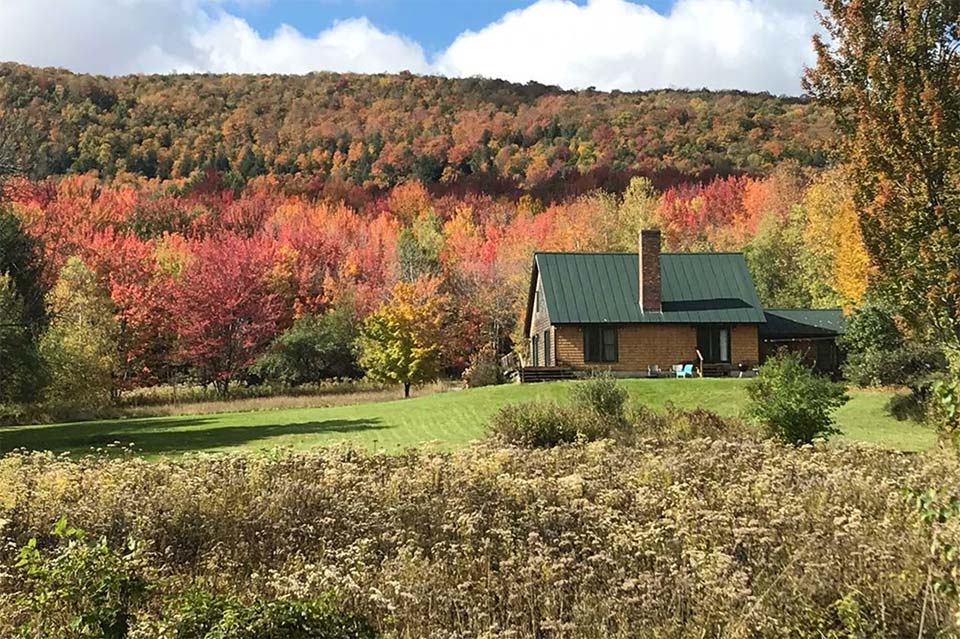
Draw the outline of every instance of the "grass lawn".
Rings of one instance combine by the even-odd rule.
[[[116,420],[0,428],[0,453],[19,448],[60,452],[84,452],[116,442],[135,445],[136,450],[148,456],[234,449],[254,450],[282,446],[302,449],[347,441],[373,449],[391,451],[432,442],[443,448],[460,447],[482,436],[487,420],[504,404],[533,399],[565,400],[571,382],[529,385],[511,385],[446,392],[412,399],[322,408],[303,408],[253,412]],[[851,391],[851,401],[839,411],[838,420],[845,439],[868,442],[904,450],[923,450],[935,444],[934,432],[915,423],[897,421],[885,409],[891,393],[883,391]],[[738,415],[746,402],[745,380],[725,379],[662,380],[625,380],[632,399],[657,408],[670,401],[681,407],[702,407],[727,415]]]

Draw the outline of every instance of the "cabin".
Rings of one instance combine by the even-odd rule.
[[[819,318],[820,333],[804,322],[818,312],[802,309],[765,311],[761,305],[742,253],[728,252],[692,253],[661,252],[661,233],[656,229],[640,231],[637,253],[603,253],[539,252],[534,255],[524,325],[527,349],[519,370],[521,382],[568,378],[600,369],[622,376],[673,376],[691,372],[698,376],[751,375],[764,355],[785,344],[800,347],[801,339],[831,341],[842,331],[842,313],[832,309],[829,323],[825,317]],[[764,331],[772,312],[776,331]],[[840,357],[832,354],[831,365],[835,366]],[[814,359],[822,346],[813,346]]]

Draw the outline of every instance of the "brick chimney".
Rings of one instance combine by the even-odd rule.
[[[659,229],[642,229],[639,235],[639,301],[642,312],[662,312],[661,262],[661,233]]]

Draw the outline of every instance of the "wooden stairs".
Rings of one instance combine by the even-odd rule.
[[[519,368],[519,379],[521,383],[531,383],[557,381],[575,379],[574,371],[570,368],[561,366],[549,367],[532,367],[528,366]]]

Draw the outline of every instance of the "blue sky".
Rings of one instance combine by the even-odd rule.
[[[109,75],[182,72],[252,73],[305,73],[317,71],[374,73],[403,71],[452,77],[489,77],[519,82],[536,81],[571,89],[636,90],[663,88],[737,89],[799,95],[804,68],[815,62],[810,38],[819,29],[815,15],[820,0],[0,0],[0,60]]]
[[[327,29],[336,21],[364,17],[385,30],[401,33],[420,43],[429,54],[437,54],[451,44],[461,32],[468,30],[476,31],[497,20],[511,10],[522,9],[534,3],[530,0],[288,0],[274,2],[261,2],[242,1],[231,3],[230,12],[243,17],[263,36],[272,33],[282,24],[288,24],[307,34],[315,34]],[[674,0],[646,0],[645,4],[660,13],[667,13]],[[584,0],[577,0],[576,4],[585,6]]]

